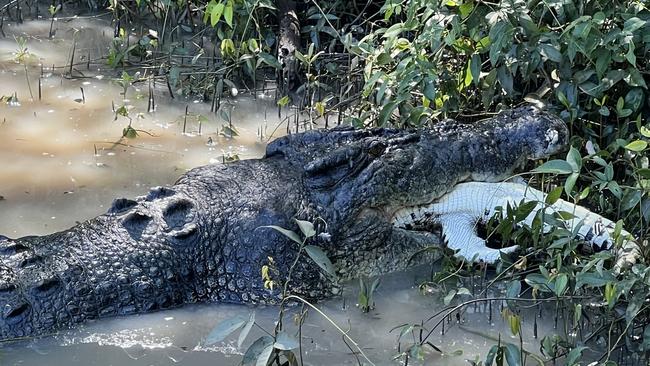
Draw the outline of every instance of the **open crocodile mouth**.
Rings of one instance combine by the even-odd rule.
[[[443,215],[434,208],[434,202],[422,205],[405,207],[397,210],[390,221],[393,226],[403,230],[435,235],[442,235],[442,228],[441,218]],[[490,218],[490,213],[487,209],[483,216],[471,219],[471,227],[467,227],[480,238],[484,240],[487,247],[497,249],[504,247],[503,237],[498,233],[490,233],[487,223]]]
[[[570,239],[578,241],[594,251],[612,248],[614,241],[615,223],[590,211],[584,207],[560,200],[551,205],[545,205],[545,194],[525,184],[505,182],[499,183],[491,183],[470,182],[460,184],[451,192],[435,201],[426,204],[396,209],[389,221],[394,227],[416,233],[420,231],[432,232],[440,226],[444,240],[449,248],[456,251],[456,256],[473,261],[483,261],[492,263],[500,259],[503,254],[513,252],[518,246],[501,247],[512,243],[504,243],[498,232],[488,234],[486,223],[493,217],[498,224],[500,217],[498,212],[505,213],[498,208],[512,207],[517,208],[521,202],[536,202],[536,206],[513,225],[532,227],[534,218],[540,213],[553,217],[558,212],[571,212],[572,217],[552,225],[544,221],[542,229],[545,233],[560,225],[566,234],[559,231],[559,235],[571,235]],[[621,257],[624,261],[633,262],[632,258],[636,252],[636,244],[629,233],[623,230],[620,234],[629,253]]]
[[[440,215],[435,212],[433,203],[423,205],[403,207],[395,211],[390,221],[393,226],[407,230],[426,231],[432,231],[426,229],[432,229],[438,225],[438,219]]]

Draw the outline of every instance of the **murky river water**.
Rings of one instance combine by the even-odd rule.
[[[143,83],[128,87],[125,100],[122,88],[94,65],[88,71],[81,66],[79,71],[88,74],[87,78],[68,79],[63,77],[75,37],[77,55],[101,55],[113,32],[110,23],[97,19],[55,22],[56,38],[48,40],[49,21],[28,21],[21,25],[5,24],[6,38],[0,38],[0,96],[13,97],[11,101],[0,105],[0,233],[11,237],[49,233],[68,228],[77,222],[105,212],[112,199],[119,196],[133,197],[142,194],[152,186],[172,183],[184,172],[193,167],[222,161],[224,154],[237,154],[241,158],[254,158],[263,155],[265,144],[259,135],[260,128],[270,134],[279,122],[272,95],[259,95],[257,99],[241,96],[231,100],[232,120],[240,135],[231,139],[218,134],[224,121],[210,111],[210,105],[199,101],[169,98],[164,90],[156,90],[156,111],[147,113],[148,85]],[[271,331],[279,309],[273,307],[253,309],[245,306],[210,304],[191,306],[152,314],[97,321],[70,332],[39,340],[5,345],[0,351],[0,365],[209,365],[238,364],[245,348],[263,332],[255,327],[241,349],[237,347],[237,334],[212,346],[202,346],[202,340],[219,321],[235,315],[247,315],[254,310],[258,324]],[[427,275],[429,268],[385,276],[376,297],[376,310],[364,315],[354,306],[357,290],[356,283],[350,285],[344,298],[325,302],[321,308],[354,339],[375,364],[396,364],[391,359],[397,352],[398,331],[389,332],[392,328],[407,323],[418,323],[443,307],[441,296],[419,295],[416,284]],[[356,360],[336,330],[315,312],[311,312],[303,327],[304,364],[357,364]],[[449,355],[430,352],[427,363],[438,365],[458,365],[485,353],[496,342],[452,326],[444,336],[435,331],[432,341]],[[517,344],[495,309],[492,325],[485,314],[466,313],[460,320],[465,326]],[[120,139],[129,119],[119,116],[116,121],[113,109],[126,104],[133,119],[132,127],[140,131],[135,139]],[[524,331],[525,346],[533,351],[537,348],[529,321]],[[20,46],[22,36],[30,56],[21,63],[15,61]],[[40,102],[37,95],[42,64],[43,68]],[[186,106],[190,114],[184,124]],[[462,349],[462,355],[452,353]]]

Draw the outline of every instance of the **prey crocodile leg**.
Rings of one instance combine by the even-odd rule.
[[[510,253],[514,251],[519,247],[517,245],[499,249],[494,249],[487,246],[485,240],[478,235],[475,229],[477,221],[477,217],[472,213],[460,211],[443,214],[435,220],[442,226],[442,232],[448,248],[456,251],[455,255],[464,258],[468,260],[481,261],[489,263],[493,263],[500,259],[501,252],[506,253]]]

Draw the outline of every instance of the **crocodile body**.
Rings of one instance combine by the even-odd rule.
[[[265,288],[260,272],[272,256],[278,279],[284,278],[297,254],[297,246],[283,235],[263,226],[277,225],[298,231],[294,218],[316,222],[319,235],[310,243],[322,247],[342,277],[377,274],[404,268],[410,256],[425,246],[443,244],[438,236],[430,232],[409,229],[395,224],[397,211],[432,204],[463,181],[497,182],[507,178],[530,159],[541,159],[564,149],[568,139],[566,125],[559,118],[532,108],[518,108],[472,124],[444,122],[430,129],[412,130],[338,128],[312,131],[280,138],[271,143],[264,158],[195,168],[183,175],[173,186],[154,188],[145,196],[134,199],[116,199],[108,213],[61,232],[45,236],[11,239],[0,236],[0,339],[47,334],[91,319],[152,311],[194,302],[275,303],[280,293]],[[312,299],[328,297],[338,288],[311,260],[303,260],[296,266],[290,288],[293,293]]]

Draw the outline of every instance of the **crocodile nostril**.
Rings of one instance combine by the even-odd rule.
[[[21,268],[25,268],[32,265],[36,264],[37,262],[41,260],[41,257],[37,255],[32,255],[30,256],[25,258],[20,262],[19,267]]]
[[[190,200],[184,199],[179,199],[172,202],[164,209],[163,214],[164,219],[167,225],[171,229],[179,229],[184,227],[188,223],[192,220],[194,205]]]
[[[16,287],[14,284],[8,283],[0,283],[0,294],[10,292],[16,289]]]
[[[132,236],[139,239],[153,218],[141,212],[132,212],[125,217],[122,221],[122,224],[129,233]]]
[[[34,288],[34,290],[42,293],[46,293],[55,288],[59,286],[61,282],[58,279],[54,278],[50,278],[48,279],[44,279],[40,281],[38,285]]]
[[[25,317],[26,313],[28,313],[30,308],[29,304],[25,303],[20,303],[20,304],[13,306],[9,304],[5,305],[3,312],[3,317],[8,323],[13,324],[17,323]]]
[[[5,255],[13,255],[21,253],[25,251],[29,250],[29,247],[19,243],[18,243],[13,242],[0,248],[0,253],[1,253]]]

